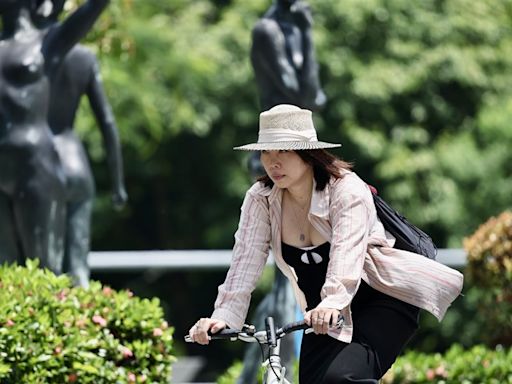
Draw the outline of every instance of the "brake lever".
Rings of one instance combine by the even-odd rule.
[[[335,324],[333,328],[337,329],[341,329],[343,326],[345,322],[345,320],[344,316],[340,314],[339,318],[338,316],[338,320]]]
[[[249,336],[253,336],[256,332],[256,327],[253,325],[243,324],[242,329],[241,327],[241,332],[242,332],[246,333]]]
[[[345,321],[345,320],[344,316],[340,314],[340,315],[337,322],[331,327],[329,327],[330,330],[343,328]],[[312,327],[309,328],[305,330],[305,334],[308,334],[314,331]]]

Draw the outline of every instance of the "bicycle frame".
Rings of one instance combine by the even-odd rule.
[[[285,378],[286,371],[286,367],[282,366],[281,362],[280,353],[280,340],[277,340],[276,346],[269,349],[269,357],[262,363],[262,367],[264,367],[263,380],[263,384],[292,384]]]
[[[285,336],[288,332],[284,332],[283,329],[276,330],[272,317],[267,317],[265,321],[266,329],[261,331],[254,331],[254,326],[248,326],[247,328],[248,332],[239,332],[237,339],[247,342],[257,342],[261,345],[269,345],[269,350],[267,359],[263,361],[261,365],[264,369],[263,374],[263,384],[290,384],[292,383],[285,378],[286,371],[286,367],[282,366],[280,354],[280,339]],[[307,326],[303,322],[299,323],[295,323],[296,328],[295,330],[307,328]]]

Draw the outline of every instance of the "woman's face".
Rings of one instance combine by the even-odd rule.
[[[312,166],[303,161],[301,157],[294,151],[289,151],[282,150],[278,151],[261,151],[261,162],[267,174],[277,187],[282,188],[289,188],[294,186],[305,180],[305,176],[312,171]]]

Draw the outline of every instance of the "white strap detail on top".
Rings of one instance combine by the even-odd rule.
[[[300,131],[278,128],[280,129],[267,128],[264,133],[260,132],[258,139],[258,143],[286,142],[291,141],[317,141],[317,136],[315,130],[308,130]]]
[[[310,252],[311,256],[315,264],[320,264],[323,260],[322,256],[315,252]],[[301,261],[306,264],[310,264],[310,263],[307,252],[304,252],[301,257]]]

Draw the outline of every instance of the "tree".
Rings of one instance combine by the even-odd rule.
[[[315,17],[314,33],[322,79],[329,102],[316,121],[322,137],[345,144],[337,154],[356,164],[356,170],[399,210],[432,235],[439,246],[460,247],[463,236],[472,232],[483,220],[509,206],[512,184],[507,181],[511,173],[510,128],[512,109],[512,5],[507,0],[493,0],[476,4],[468,0],[422,1],[385,0],[351,1],[317,0],[311,3]],[[243,192],[250,183],[244,156],[231,151],[232,146],[256,139],[258,111],[255,83],[249,61],[250,31],[255,22],[268,7],[270,1],[121,1],[113,3],[89,38],[89,44],[99,51],[103,74],[123,138],[128,188],[131,199],[129,208],[117,216],[108,211],[107,196],[98,198],[93,243],[94,248],[138,249],[163,248],[230,248]],[[101,164],[101,151],[94,123],[84,106],[81,122],[82,131],[91,151],[100,191],[108,178]]]

